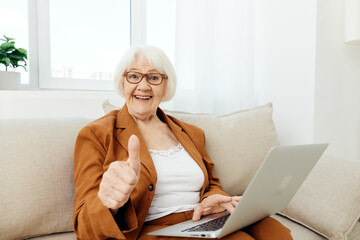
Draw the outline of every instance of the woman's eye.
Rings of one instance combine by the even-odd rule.
[[[150,80],[158,80],[158,77],[156,76],[152,76],[151,75]]]
[[[130,75],[130,78],[136,79],[137,77],[137,75]]]

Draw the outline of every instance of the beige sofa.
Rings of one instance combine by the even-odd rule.
[[[18,119],[0,120],[0,239],[21,239],[34,237],[34,239],[76,239],[72,226],[72,219],[74,192],[73,175],[73,159],[74,143],[79,130],[92,120],[75,117],[58,119]],[[353,240],[360,240],[360,225],[358,221],[360,214],[360,161],[323,156],[285,210],[274,217],[291,229],[294,240],[346,239]],[[195,124],[204,129],[207,137],[207,150],[216,165],[216,173],[220,178],[225,191],[233,195],[241,195],[270,148],[278,143],[276,131],[272,119],[272,104],[262,106],[219,117],[201,114],[193,114],[177,112],[168,112],[184,121]],[[106,111],[112,110],[112,106],[106,105]]]

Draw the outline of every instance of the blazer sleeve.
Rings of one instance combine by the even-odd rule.
[[[205,154],[203,159],[208,172],[209,180],[209,186],[206,190],[202,197],[201,196],[201,201],[205,198],[212,195],[218,194],[227,196],[231,196],[229,194],[225,193],[222,189],[219,178],[213,174],[213,171],[215,167],[214,162],[213,164],[205,149]]]
[[[103,166],[106,155],[106,149],[88,125],[82,129],[78,135],[75,146],[74,159],[74,171],[75,193],[73,220],[73,225],[78,239],[126,239],[124,234],[137,228],[137,223],[135,211],[130,200],[119,210],[117,216],[113,217],[109,209],[103,205],[97,195],[104,170]]]

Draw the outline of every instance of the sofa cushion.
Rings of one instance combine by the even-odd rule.
[[[356,222],[351,232],[348,236],[347,239],[350,240],[360,240],[360,223],[358,220],[357,224]]]
[[[355,161],[324,155],[319,161],[310,174],[286,208],[281,213],[281,214],[310,228],[328,238],[334,240],[347,239],[347,235],[351,232],[353,227],[357,222],[360,216],[360,161]]]
[[[320,235],[308,228],[302,225],[283,216],[277,214],[272,216],[272,217],[276,219],[280,222],[285,226],[291,230],[291,234],[293,238],[293,240],[323,240],[327,239],[325,237]],[[360,222],[356,222],[351,232],[347,237],[348,240],[360,240]]]
[[[77,238],[76,234],[72,230],[72,232],[59,233],[51,234],[43,236],[37,237],[28,238],[28,239],[35,240],[76,240]]]
[[[291,230],[291,234],[293,238],[293,240],[325,240],[326,238],[307,228],[287,218],[276,214],[276,215],[271,216],[280,222],[286,227]]]
[[[213,162],[215,163],[215,173],[220,179],[224,191],[231,195],[242,195],[253,176],[271,148],[278,144],[277,134],[275,128],[272,118],[272,104],[270,103],[265,105],[220,116],[216,116],[205,114],[197,114],[175,111],[169,111],[165,110],[166,113],[175,117],[182,121],[195,125],[204,130],[206,137],[206,149]],[[106,113],[118,108],[105,101],[103,107]]]
[[[35,236],[58,232],[73,231],[72,218],[74,195],[73,172],[73,155],[75,139],[80,129],[90,121],[79,118],[70,118],[68,119],[42,119],[0,120],[0,161],[2,166],[0,170],[0,233],[1,239],[22,239],[26,237]]]

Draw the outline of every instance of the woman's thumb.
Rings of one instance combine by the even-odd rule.
[[[140,159],[139,154],[140,146],[138,137],[135,135],[131,135],[128,141],[128,147],[129,157],[127,161],[130,167],[134,170],[137,175],[139,175],[140,171]]]

